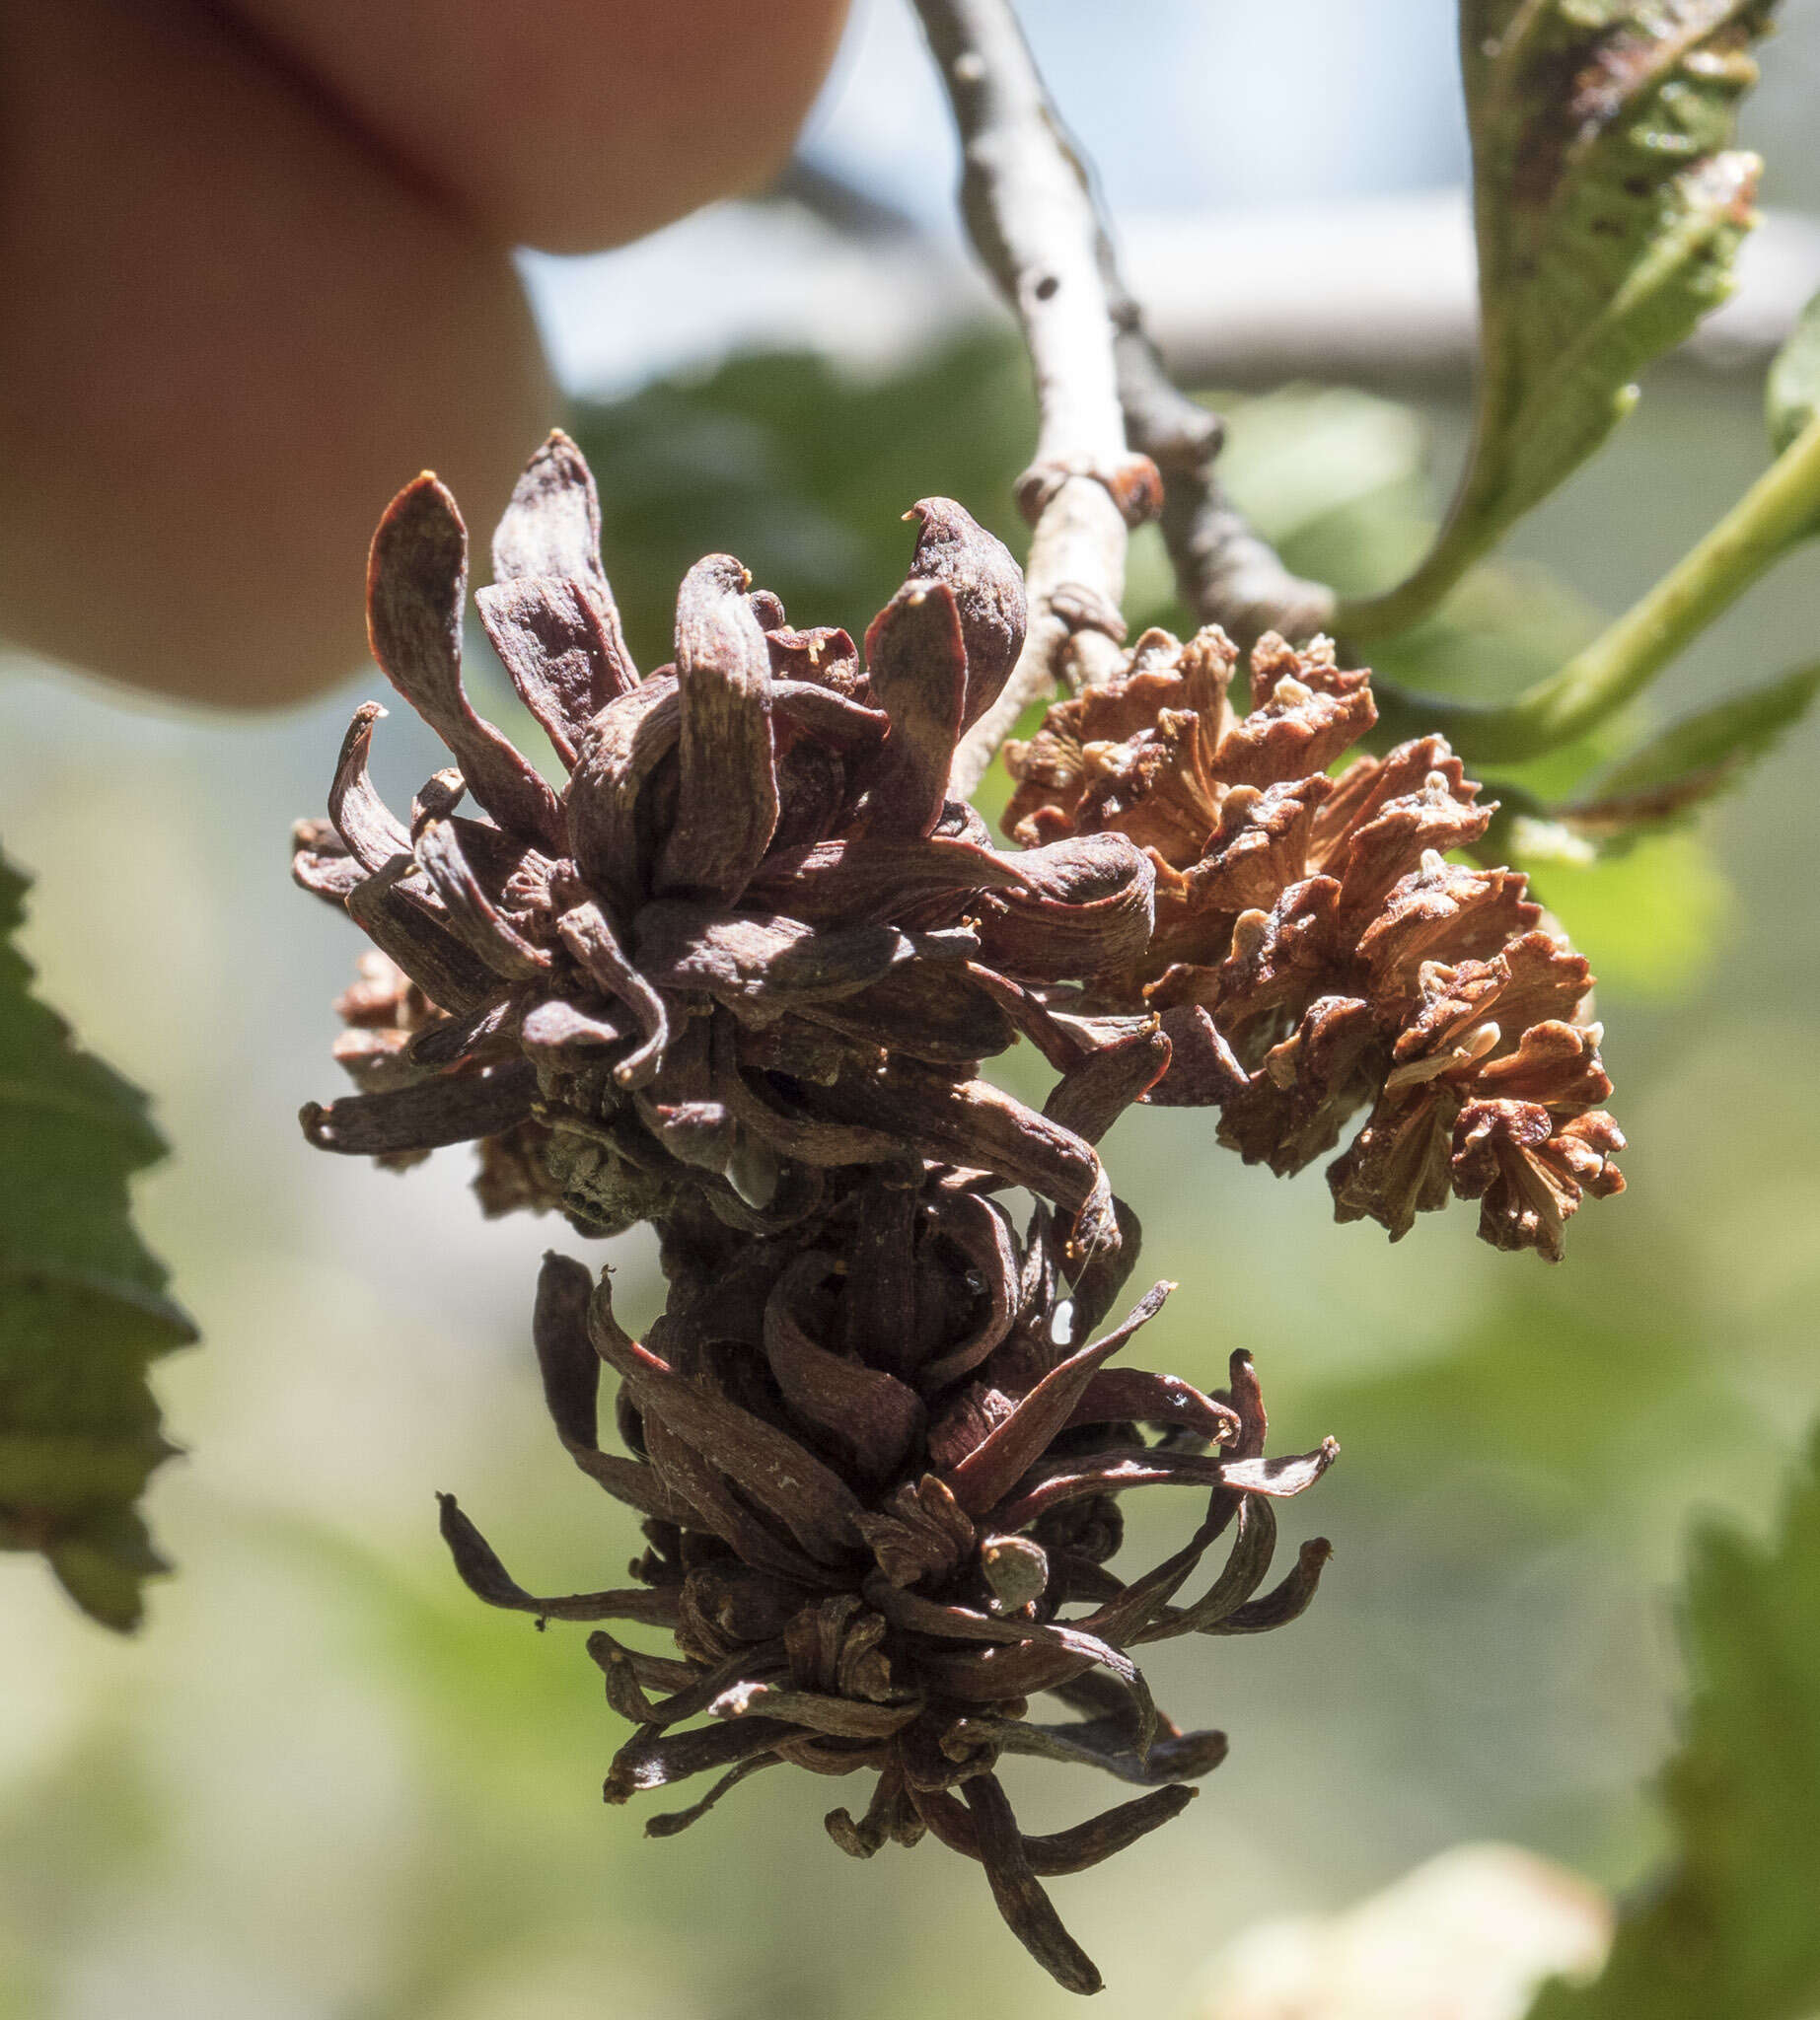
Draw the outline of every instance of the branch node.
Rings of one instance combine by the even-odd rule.
[[[1111,466],[1092,456],[1053,456],[1029,467],[1017,480],[1015,493],[1019,509],[1027,523],[1035,527],[1062,484],[1074,476],[1088,477],[1102,485],[1117,506],[1128,529],[1134,529],[1159,517],[1163,506],[1163,480],[1156,465],[1148,455],[1131,454]]]
[[[1051,608],[1066,627],[1070,637],[1085,631],[1098,632],[1122,646],[1128,636],[1128,626],[1120,609],[1101,591],[1091,585],[1078,582],[1065,582],[1057,585],[1051,598]]]

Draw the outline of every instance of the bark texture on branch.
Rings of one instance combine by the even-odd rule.
[[[1271,628],[1300,640],[1323,628],[1335,605],[1330,591],[1292,576],[1221,492],[1211,469],[1222,439],[1219,420],[1174,387],[1123,278],[1088,167],[1051,104],[1009,0],[915,0],[952,106],[963,148],[962,212],[976,250],[1017,316],[1031,357],[1039,407],[1037,455],[1018,487],[1021,506],[1034,529],[1026,570],[1030,609],[1026,649],[998,701],[969,734],[956,758],[951,790],[969,794],[1026,705],[1056,688],[1097,685],[1119,672],[1126,626],[1121,612],[1128,531],[1158,514],[1183,595],[1202,619],[1222,624],[1244,646]]]
[[[1026,570],[1030,622],[1024,653],[1003,692],[957,753],[952,790],[970,793],[1024,707],[1058,685],[1074,686],[1110,677],[1120,661],[1126,549],[1130,527],[1156,515],[1161,487],[1153,464],[1129,450],[1113,350],[1114,329],[1101,271],[1097,215],[1081,170],[1056,118],[1014,14],[1006,0],[917,0],[918,11],[953,109],[965,157],[960,205],[976,249],[1018,318],[1032,362],[1040,416],[1036,457],[1019,485],[1020,504],[1033,529]]]

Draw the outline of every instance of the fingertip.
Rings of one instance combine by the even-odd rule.
[[[625,242],[718,198],[764,186],[782,168],[837,53],[848,0],[705,0],[683,7],[652,6],[649,0],[546,0],[538,8],[500,7],[492,0],[402,0],[379,9],[366,0],[235,0],[237,11],[293,63],[307,68],[382,147],[497,240],[557,252],[580,252]]]

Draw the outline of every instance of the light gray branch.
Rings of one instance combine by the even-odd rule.
[[[952,108],[963,149],[962,212],[976,249],[1017,316],[1032,362],[1039,408],[1037,455],[1019,485],[1019,502],[1034,530],[1025,571],[1031,611],[1025,649],[1002,694],[965,739],[955,760],[952,791],[969,793],[1025,705],[1051,691],[1110,678],[1121,662],[1125,562],[1129,527],[1154,514],[1161,492],[1154,468],[1128,447],[1113,351],[1114,330],[1099,261],[1099,223],[1080,167],[1056,121],[1009,0],[915,0]]]
[[[1222,436],[1219,421],[1175,388],[1123,277],[1090,171],[1049,100],[1009,0],[914,0],[951,103],[963,149],[962,213],[978,253],[1017,316],[1031,357],[1039,407],[1037,455],[1018,491],[1033,532],[1026,572],[1031,613],[1026,648],[1003,693],[963,742],[953,769],[953,791],[969,793],[1028,702],[1063,685],[1073,687],[1109,679],[1122,664],[1124,574],[1128,529],[1161,511],[1164,536],[1184,598],[1203,620],[1220,622],[1245,646],[1271,628],[1299,640],[1324,627],[1335,606],[1331,591],[1293,576],[1222,494],[1212,471]]]

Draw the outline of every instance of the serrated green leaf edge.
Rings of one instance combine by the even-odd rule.
[[[1463,479],[1435,544],[1403,585],[1341,611],[1342,632],[1364,639],[1395,635],[1434,608],[1470,564],[1599,446],[1636,400],[1636,377],[1730,294],[1732,258],[1753,222],[1758,158],[1726,149],[1737,102],[1756,77],[1747,47],[1767,30],[1778,0],[1461,0],[1461,52],[1474,162],[1474,220],[1479,258],[1481,356],[1473,443]]]
[[[1678,821],[1739,782],[1808,711],[1820,690],[1820,662],[1815,662],[1666,726],[1597,779],[1585,792],[1551,812],[1577,832],[1604,841],[1620,839]]]
[[[1766,383],[1766,424],[1774,452],[1779,455],[1788,448],[1820,413],[1820,294],[1816,294],[1806,305],[1769,370]]]
[[[148,1379],[150,1361],[196,1337],[187,1316],[165,1295],[166,1271],[139,1239],[130,1220],[129,1179],[166,1154],[142,1093],[76,1043],[65,1022],[32,994],[33,971],[12,940],[24,916],[28,879],[0,855],[0,1549],[39,1551],[76,1603],[104,1625],[128,1630],[142,1620],[144,1579],[164,1569],[136,1505],[150,1475],[172,1452]]]
[[[1588,1986],[1551,1984],[1531,2008],[1532,2020],[1806,2020],[1820,2004],[1820,1436],[1817,1430],[1786,1493],[1778,1532],[1763,1546],[1722,1524],[1709,1524],[1694,1538],[1681,1627],[1693,1684],[1680,1746],[1661,1778],[1677,1845],[1673,1867],[1624,1913],[1605,1973]]]

